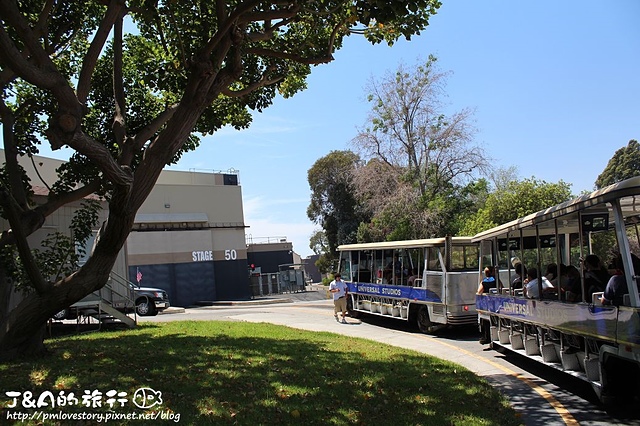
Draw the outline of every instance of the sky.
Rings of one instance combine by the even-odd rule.
[[[385,44],[371,45],[359,36],[350,36],[332,63],[314,67],[308,81],[308,89],[289,99],[277,98],[271,107],[254,115],[253,125],[246,130],[225,129],[204,139],[197,151],[184,155],[178,164],[169,168],[176,170],[216,171],[237,170],[242,191],[246,232],[249,243],[285,238],[292,242],[294,251],[304,257],[313,254],[309,246],[309,237],[318,227],[307,218],[306,211],[310,201],[307,172],[317,160],[335,150],[352,149],[351,141],[367,123],[366,118],[370,108],[365,99],[367,82],[395,71],[400,64],[414,66],[432,54],[437,56],[440,70],[450,72],[446,88],[448,109],[452,112],[471,107],[475,112],[473,119],[477,131],[473,143],[481,145],[496,167],[516,167],[520,178],[534,178],[548,182],[568,182],[574,194],[593,190],[595,181],[615,152],[640,137],[640,0],[614,0],[606,2],[590,0],[530,0],[510,1],[442,0],[442,5],[426,30],[410,41],[399,40],[392,48]],[[57,157],[56,153],[41,151],[41,155]]]

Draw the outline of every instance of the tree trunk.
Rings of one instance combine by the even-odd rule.
[[[32,355],[39,355],[46,351],[43,342],[47,322],[52,315],[78,301],[89,294],[103,287],[107,282],[120,250],[123,246],[132,227],[135,213],[121,214],[114,213],[114,209],[121,212],[123,207],[117,208],[112,205],[107,223],[100,235],[93,254],[85,264],[78,271],[56,283],[51,290],[43,294],[35,292],[30,293],[13,309],[0,318],[0,360],[9,360]],[[6,295],[3,287],[0,297]],[[4,299],[0,304],[5,304]]]

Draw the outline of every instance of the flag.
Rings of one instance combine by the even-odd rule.
[[[137,269],[137,274],[136,276],[138,284],[140,283],[142,279],[142,274],[138,267]]]

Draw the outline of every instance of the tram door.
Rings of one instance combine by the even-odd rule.
[[[427,298],[434,300],[443,301],[445,284],[445,276],[443,268],[443,254],[444,246],[440,247],[427,247],[426,266],[424,274],[424,279],[426,280]]]

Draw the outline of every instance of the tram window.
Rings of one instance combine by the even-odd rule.
[[[478,247],[469,245],[470,246],[452,246],[451,263],[450,268],[455,271],[470,270],[478,270],[478,262],[479,254]]]
[[[384,252],[381,250],[375,250],[373,253],[374,258],[373,263],[373,269],[375,277],[377,283],[382,283],[384,271]]]
[[[358,277],[357,282],[363,282],[370,283],[372,275],[371,273],[372,267],[372,252],[367,250],[359,251],[359,260],[357,272],[358,272]]]
[[[344,277],[350,280],[354,278],[351,274],[351,260],[350,258],[351,252],[347,251],[342,251],[340,255],[339,272],[343,278]]]
[[[427,251],[427,269],[430,271],[436,271],[441,272],[442,270],[438,254],[440,249],[436,247],[430,247]]]

